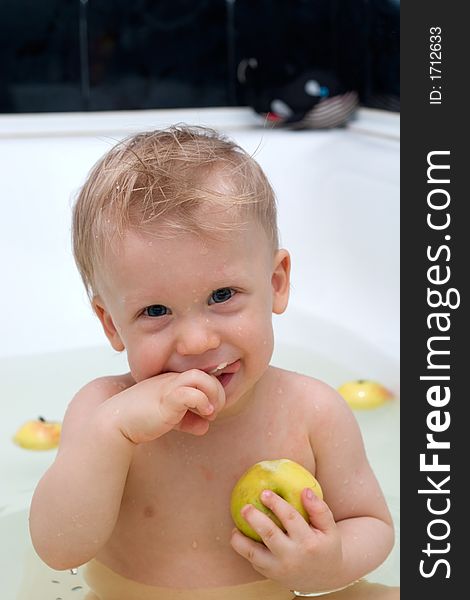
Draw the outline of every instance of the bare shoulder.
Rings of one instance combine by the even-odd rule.
[[[109,394],[113,395],[131,386],[135,383],[130,373],[124,373],[126,374],[103,376],[91,381],[79,390],[78,394],[95,394],[100,397],[104,396],[109,398]]]
[[[75,395],[69,405],[67,411],[73,410],[93,408],[107,399],[132,386],[134,382],[130,374],[126,374],[100,377],[89,382],[80,389]]]
[[[273,367],[272,368],[272,377],[278,387],[286,390],[299,408],[307,415],[311,414],[323,418],[333,419],[338,417],[338,413],[342,413],[344,417],[352,416],[349,408],[340,394],[332,387],[326,383],[313,377],[295,372]]]
[[[286,370],[275,368],[273,374],[277,386],[288,393],[290,410],[292,417],[304,425],[317,461],[324,452],[334,456],[333,450],[339,447],[339,440],[348,440],[351,450],[358,453],[358,457],[363,455],[363,445],[362,436],[356,419],[352,411],[338,391],[326,383],[313,377]]]
[[[297,423],[301,423],[306,427],[316,466],[315,476],[321,484],[325,499],[337,521],[347,518],[367,515],[376,517],[390,523],[390,516],[377,480],[370,466],[366,455],[360,427],[350,407],[336,390],[324,382],[311,377],[275,368],[273,375],[277,385],[289,392],[293,408],[290,412]],[[345,497],[355,498],[351,505],[344,502]]]
[[[108,399],[117,394],[134,385],[134,381],[129,373],[126,374],[100,377],[89,382],[80,389],[71,400],[66,410],[62,424],[61,445],[69,438],[74,436],[74,432],[79,431],[82,426],[86,426],[91,414],[97,407]]]

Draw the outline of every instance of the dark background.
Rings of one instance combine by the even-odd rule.
[[[256,57],[274,79],[289,78],[309,68],[324,68],[332,70],[348,88],[358,90],[362,106],[399,110],[399,0],[173,0],[9,0],[2,0],[0,7],[0,112],[7,113],[198,107],[247,105],[246,92],[237,78],[237,70],[242,60]]]
[[[432,0],[402,3],[402,108],[400,116],[401,186],[401,350],[401,509],[401,591],[403,600],[424,599],[428,600],[457,599],[468,593],[468,497],[469,413],[468,392],[469,354],[468,299],[470,295],[468,271],[468,128],[467,123],[469,82],[461,68],[469,52],[464,43],[468,36],[468,5]],[[420,381],[418,376],[426,374],[428,340],[437,330],[429,328],[427,319],[431,312],[449,312],[452,327],[447,331],[449,355],[445,357],[450,381],[439,383],[450,385],[451,399],[443,410],[449,411],[451,418],[450,428],[438,434],[441,441],[450,441],[450,449],[437,451],[440,463],[449,462],[450,472],[422,472],[419,468],[419,453],[435,453],[427,447],[429,430],[427,417],[432,408],[426,399],[426,392],[432,383]],[[452,219],[446,231],[431,230],[427,222],[429,210],[427,196],[434,187],[427,183],[428,153],[434,151],[450,151],[448,158],[450,183],[442,186],[452,197],[447,210]],[[444,243],[450,244],[451,256],[440,263],[449,267],[451,273],[449,282],[440,286],[442,291],[454,287],[460,291],[462,303],[457,310],[442,306],[432,310],[427,301],[427,287],[436,288],[429,283],[427,247],[435,248]],[[441,80],[430,80],[431,46],[430,29],[437,26],[442,30],[442,53]],[[451,507],[445,515],[432,514],[426,504],[429,497],[434,511],[445,506],[444,495],[418,494],[418,489],[432,489],[428,476],[440,483],[442,474],[451,476],[447,486]],[[428,532],[430,521],[441,518],[449,522],[452,531],[445,540],[432,539]],[[425,578],[419,575],[419,562],[425,559],[425,571],[429,573],[433,564],[442,559],[450,561],[451,573],[447,579],[445,565],[440,563],[432,577]],[[439,84],[443,95],[441,105],[429,105],[430,91]],[[442,535],[443,527],[438,525],[431,529],[434,535]],[[427,555],[428,542],[434,551]]]

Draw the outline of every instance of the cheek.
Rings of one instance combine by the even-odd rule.
[[[269,361],[272,355],[274,342],[271,315],[263,311],[256,311],[248,315],[240,317],[235,329],[235,333],[239,343],[247,349],[253,357],[262,362]]]
[[[165,359],[164,345],[152,337],[143,340],[141,339],[137,341],[128,340],[128,344],[126,347],[128,363],[132,376],[136,382],[142,381],[149,378],[157,375],[164,371]]]
[[[268,363],[271,359],[273,353],[274,345],[274,336],[273,331],[272,324],[270,321],[267,325],[260,333],[259,339],[256,340],[256,347],[261,361]]]

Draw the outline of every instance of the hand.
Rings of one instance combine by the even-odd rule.
[[[329,508],[326,503],[313,494],[309,494],[310,490],[304,489],[302,493],[302,502],[309,516],[310,523],[306,522],[299,512],[274,492],[265,489],[261,496],[261,500],[279,519],[286,531],[286,534],[266,515],[251,505],[246,505],[242,510],[242,515],[252,528],[260,535],[264,544],[253,541],[237,530],[232,533],[231,544],[235,551],[250,562],[254,569],[266,577],[285,585],[288,589],[309,592],[324,591],[336,587],[342,564],[342,553],[340,533]]]
[[[119,428],[125,437],[137,444],[153,440],[173,429],[197,435],[203,435],[208,432],[210,421],[214,420],[225,404],[225,391],[217,378],[197,369],[193,369],[182,373],[165,373],[140,382],[107,400],[109,414],[113,415]]]

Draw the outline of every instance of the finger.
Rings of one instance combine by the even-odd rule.
[[[272,511],[279,519],[290,538],[300,538],[310,533],[310,527],[301,514],[289,503],[271,490],[264,490],[261,494],[261,499],[264,505]]]
[[[210,376],[215,386],[215,393],[214,398],[215,402],[216,412],[218,412],[224,408],[226,402],[226,398],[225,391],[222,385],[218,379],[213,375]]]
[[[271,518],[257,509],[252,504],[246,504],[241,510],[241,515],[258,535],[260,536],[266,546],[272,553],[277,555],[286,550],[289,540],[282,530],[273,522]]]
[[[191,369],[191,370],[184,372],[179,376],[178,381],[181,385],[193,387],[200,390],[205,393],[205,394],[214,408],[214,413],[218,412],[225,406],[225,392],[222,385],[217,378],[197,369]]]
[[[226,400],[225,391],[222,385],[218,379],[213,375],[208,374],[202,371],[198,371],[202,376],[201,383],[203,387],[201,388],[206,394],[211,402],[214,406],[216,414],[221,411],[225,405]]]
[[[253,567],[259,572],[263,574],[267,573],[272,567],[274,563],[274,558],[270,551],[262,544],[251,539],[244,535],[235,528],[232,532],[232,536],[230,542],[233,549],[241,556],[250,562]]]
[[[310,520],[311,525],[322,532],[326,533],[334,528],[336,524],[332,513],[328,506],[324,501],[314,494],[312,490],[306,487],[302,492],[302,501]]]
[[[212,406],[204,392],[193,387],[179,386],[172,390],[169,396],[170,401],[165,403],[165,407],[167,411],[174,410],[179,421],[188,410],[205,418],[208,418],[214,411],[214,407]]]
[[[202,416],[208,416],[214,412],[214,408],[204,392],[190,387],[183,387],[185,388],[180,388],[181,392],[184,396],[184,407],[193,412]]]
[[[193,435],[200,436],[205,435],[208,431],[210,425],[209,421],[192,412],[187,411],[182,419],[174,428],[174,429],[185,433],[189,433]]]

